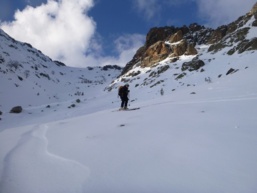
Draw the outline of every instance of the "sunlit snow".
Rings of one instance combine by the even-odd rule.
[[[0,123],[0,193],[158,193],[257,193],[257,187],[257,107],[257,78],[256,51],[251,51],[240,54],[235,53],[232,57],[224,54],[224,50],[215,54],[206,53],[206,45],[198,48],[200,52],[205,52],[200,58],[206,62],[205,72],[192,72],[187,74],[182,83],[174,79],[173,74],[166,72],[159,78],[166,80],[160,85],[164,90],[164,94],[160,95],[160,87],[136,86],[147,76],[145,71],[140,75],[141,79],[134,80],[130,85],[130,108],[141,107],[137,111],[118,111],[120,103],[116,90],[109,92],[103,90],[110,82],[90,88],[90,92],[81,98],[81,102],[74,108],[67,108],[75,98],[67,100],[70,92],[69,87],[62,84],[62,92],[59,99],[46,104],[47,98],[42,97],[26,96],[26,100],[21,97],[19,103],[25,105],[22,114],[10,114],[7,107],[13,99],[17,99],[16,95],[4,96],[8,105],[1,99],[3,111]],[[164,61],[164,64],[169,65],[173,73],[180,72],[175,66]],[[226,72],[232,67],[238,71],[226,76]],[[188,59],[181,57],[178,66]],[[45,89],[55,89],[49,85],[43,85]],[[210,81],[205,81],[205,77],[210,77]],[[35,103],[31,106],[28,105],[30,101]],[[94,77],[93,70],[90,75]],[[50,108],[44,107],[50,104]]]

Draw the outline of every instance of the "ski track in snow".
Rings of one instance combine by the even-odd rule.
[[[55,193],[88,192],[85,190],[93,190],[97,189],[102,190],[102,185],[108,187],[102,179],[109,178],[99,173],[97,178],[92,176],[96,173],[90,173],[88,168],[76,161],[64,158],[67,156],[60,156],[49,151],[48,146],[48,138],[50,141],[50,134],[47,139],[47,134],[56,130],[51,128],[50,123],[45,124],[40,124],[35,126],[29,131],[24,132],[20,137],[17,144],[7,153],[4,159],[4,169],[0,186],[0,190],[4,193],[19,193],[20,191],[28,193]],[[223,97],[217,95],[204,98],[195,94],[190,98],[184,98],[179,100],[171,95],[164,97],[162,102],[152,101],[145,101],[145,103],[137,103],[140,107],[156,109],[155,106],[169,104],[171,108],[174,105],[180,105],[208,103],[217,103],[230,102],[235,103],[238,101],[248,101],[257,100],[257,95],[249,93]],[[188,183],[192,188],[195,187],[199,190],[200,182],[205,180],[204,176],[206,171],[210,173],[213,171],[208,164],[213,164],[213,162],[203,157],[206,161],[203,166],[199,166],[196,161],[185,168],[179,167],[186,175],[184,176],[174,177],[173,181],[179,183],[184,180],[189,181],[193,178],[190,174],[196,173],[199,179],[192,183]],[[228,166],[226,160],[222,161],[217,158],[219,167],[225,168],[225,172],[218,168],[216,173],[210,174],[210,178],[214,178],[212,182],[207,180],[205,182],[211,187],[215,187],[214,183],[222,185],[225,188],[231,188],[225,181],[219,180],[219,172],[223,174],[228,179],[232,176],[236,176],[230,182],[235,182],[241,180],[241,173],[237,171],[240,161],[232,162]],[[211,143],[208,148],[219,156],[226,155],[227,149],[213,147]],[[246,176],[249,175],[250,182],[243,181],[242,184],[246,186],[251,185],[254,175],[249,172],[247,167],[243,167],[242,171],[246,171]],[[240,151],[242,156],[238,159],[245,163],[244,155],[248,156],[251,158],[251,151],[244,154]],[[99,113],[103,110],[103,114],[111,109],[98,110],[94,109],[94,112],[88,113]],[[86,138],[87,140],[99,137],[94,133]],[[237,154],[236,150],[232,150],[230,153],[236,160]],[[54,122],[60,124],[65,124],[70,122],[65,120]],[[240,127],[240,123],[230,123],[235,125],[236,131]],[[185,151],[186,155],[190,155],[191,150],[187,153],[187,149],[180,149]],[[233,191],[241,187],[238,185],[234,185]],[[126,176],[120,180],[116,180],[122,184],[123,180],[128,176]],[[173,175],[165,174],[172,179]],[[202,170],[194,170],[195,166]],[[90,167],[93,172],[97,168]],[[129,184],[133,187],[134,180]],[[242,138],[233,137],[236,140]],[[39,184],[31,184],[32,181]],[[233,139],[231,143],[234,147]],[[197,145],[194,149],[198,150]],[[203,154],[197,154],[198,157]],[[232,175],[233,172],[238,175]],[[56,128],[62,129],[60,126]],[[105,170],[111,171],[109,168]],[[26,171],[25,176],[23,171]],[[101,185],[98,188],[98,183]],[[225,142],[220,144],[226,144]],[[191,140],[190,136],[188,139]],[[212,155],[207,153],[207,155]],[[158,183],[161,184],[159,180]]]
[[[17,193],[21,190],[28,193],[35,193],[40,191],[40,193],[55,193],[60,192],[64,193],[77,192],[83,192],[83,185],[87,181],[90,172],[88,168],[81,164],[73,160],[70,160],[51,153],[48,150],[48,140],[46,134],[49,129],[47,125],[40,125],[35,127],[30,131],[23,134],[17,144],[4,158],[4,169],[1,182],[0,183],[0,190],[4,193]],[[31,182],[40,182],[38,185],[31,184]],[[56,183],[61,183],[62,184],[56,187]],[[26,169],[26,175],[22,172]]]

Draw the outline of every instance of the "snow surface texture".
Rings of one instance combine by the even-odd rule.
[[[72,118],[39,124],[28,125],[21,127],[15,127],[3,130],[0,134],[1,185],[0,190],[5,193],[18,193],[95,192],[178,192],[198,192],[253,193],[257,192],[256,182],[257,178],[257,131],[256,110],[257,100],[257,92],[256,85],[252,84],[257,68],[253,67],[250,71],[239,72],[231,77],[227,77],[216,83],[208,84],[195,88],[196,95],[190,95],[191,89],[187,89],[157,99],[135,104],[132,106],[140,106],[141,110],[124,112],[112,112],[111,106],[105,110]],[[44,113],[35,118],[39,120],[44,117]],[[20,115],[25,119],[27,115]]]
[[[116,111],[120,104],[116,90],[109,92],[103,92],[106,82],[90,89],[83,100],[73,108],[67,108],[70,103],[69,96],[78,90],[65,84],[61,84],[62,89],[66,88],[57,99],[48,99],[48,93],[54,89],[51,84],[46,84],[42,81],[42,85],[48,92],[44,95],[40,86],[37,90],[41,95],[35,99],[35,95],[26,95],[26,101],[19,100],[24,106],[23,112],[19,114],[11,114],[7,111],[16,95],[5,96],[8,100],[6,105],[1,103],[4,108],[0,124],[0,193],[7,193],[155,193],[257,193],[257,117],[257,75],[257,56],[256,51],[251,51],[240,54],[235,53],[233,57],[226,55],[226,50],[222,50],[214,55],[206,52],[209,46],[198,46],[200,58],[206,62],[203,73],[190,72],[181,80],[164,81],[161,85],[164,91],[164,95],[160,95],[160,87],[136,86],[143,79],[148,76],[144,69],[133,69],[141,71],[141,79],[135,79],[130,85],[131,94],[130,107],[141,107],[137,111]],[[169,65],[174,73],[180,73],[179,68],[183,62],[191,60],[190,56],[180,58],[176,65],[164,61],[159,65]],[[172,74],[167,71],[154,81],[169,80]],[[257,37],[256,29],[250,29],[249,38]],[[226,76],[226,72],[232,67],[238,71]],[[74,77],[80,76],[84,73],[75,70]],[[19,88],[25,85],[25,91],[30,92],[27,84],[21,84]],[[50,108],[45,108],[46,104],[50,104]],[[203,81],[210,76],[210,81]],[[30,100],[34,105],[30,106]],[[54,87],[59,88],[57,83]],[[91,75],[95,77],[92,70]]]
[[[55,106],[65,102],[68,107],[74,101],[82,96],[84,101],[99,96],[99,90],[103,91],[104,86],[109,83],[121,73],[121,69],[111,68],[96,67],[80,68],[75,68],[64,66],[61,63],[53,61],[38,50],[28,44],[16,41],[10,37],[0,29],[0,80],[1,84],[0,91],[0,110],[4,112],[9,112],[12,107],[19,105],[25,108],[39,106],[44,107],[48,105]]]
[[[141,110],[124,112],[112,112],[114,107],[119,105],[119,102],[110,105],[103,110],[87,114],[87,107],[80,109],[80,117],[74,109],[75,117],[63,119],[63,115],[56,113],[50,113],[59,121],[47,122],[44,117],[48,112],[42,113],[31,118],[32,123],[35,118],[39,124],[29,125],[28,120],[26,126],[20,127],[16,125],[8,129],[8,124],[1,125],[0,142],[0,167],[1,179],[0,190],[4,193],[16,193],[97,192],[136,192],[145,192],[214,193],[220,192],[233,193],[257,193],[257,169],[257,125],[256,116],[257,94],[256,85],[252,83],[256,78],[257,65],[249,67],[250,69],[236,73],[232,76],[221,78],[219,82],[207,83],[193,89],[196,94],[190,94],[193,88],[186,88],[171,95],[165,95],[159,98],[135,104],[132,106],[140,106]],[[24,120],[29,118],[30,114],[19,114]],[[62,113],[72,113],[72,111],[63,109]],[[107,102],[109,98],[101,98],[100,100]]]

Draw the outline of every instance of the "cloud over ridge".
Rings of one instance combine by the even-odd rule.
[[[6,31],[20,41],[24,41],[32,43],[36,47],[42,50],[46,54],[55,59],[65,61],[68,63],[76,63],[84,52],[90,45],[90,40],[92,39],[96,29],[96,24],[92,18],[86,16],[84,13],[93,6],[93,0],[72,0],[74,1],[65,0],[59,1],[49,0],[47,4],[43,4],[35,8],[28,6],[23,11],[16,11],[15,16],[15,21],[1,24],[2,29]],[[75,57],[70,57],[72,55]]]

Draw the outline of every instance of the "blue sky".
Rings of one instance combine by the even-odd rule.
[[[257,0],[71,0],[1,0],[0,5],[0,27],[6,32],[14,38],[23,42],[28,42],[41,51],[55,60],[59,60],[70,66],[84,67],[97,65],[116,64],[123,66],[131,59],[138,48],[144,44],[146,34],[152,27],[169,26],[173,25],[179,27],[184,25],[188,25],[194,22],[215,28],[220,25],[229,23],[249,11]]]

